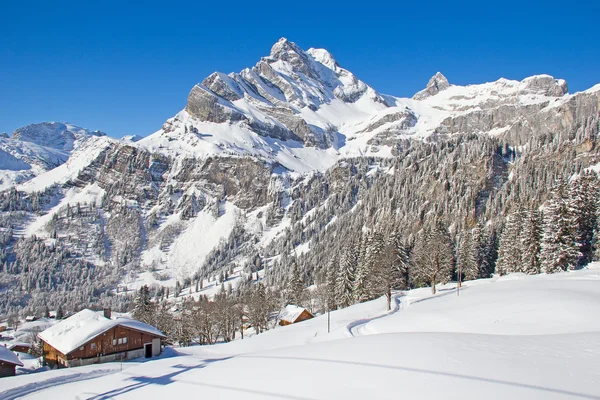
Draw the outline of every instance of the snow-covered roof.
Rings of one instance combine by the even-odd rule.
[[[109,319],[104,316],[102,311],[97,312],[87,309],[85,309],[45,330],[38,335],[42,340],[65,355],[75,350],[102,333],[114,327],[119,326],[147,333],[154,336],[165,337],[164,334],[154,327],[145,323],[129,318],[121,316]]]
[[[280,320],[283,320],[292,323],[307,309],[294,305],[287,305],[284,310],[281,314],[280,316]]]
[[[31,344],[30,343],[20,342],[12,342],[6,346],[11,350],[15,348],[16,347],[25,347],[30,348],[31,346]]]
[[[6,362],[17,365],[22,366],[23,366],[23,364],[19,359],[16,354],[7,348],[1,345],[0,346],[0,361],[2,362]]]

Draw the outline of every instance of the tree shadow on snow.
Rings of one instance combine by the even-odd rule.
[[[554,388],[550,388],[541,386],[517,382],[506,381],[498,379],[492,378],[473,376],[449,372],[429,370],[409,367],[393,366],[389,365],[341,360],[334,360],[303,357],[274,356],[246,355],[242,355],[238,357],[250,358],[273,359],[291,360],[337,364],[353,365],[363,367],[369,367],[395,370],[454,378],[482,382],[499,385],[509,386],[532,390],[542,391],[547,393],[564,395],[569,397],[596,400],[600,400],[600,396],[589,394]]]

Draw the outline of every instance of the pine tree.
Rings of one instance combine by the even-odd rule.
[[[572,181],[569,187],[569,207],[575,220],[576,230],[576,239],[579,244],[579,249],[581,256],[577,263],[584,266],[593,260],[593,245],[594,233],[597,228],[597,204],[596,199],[598,198],[597,181],[595,173],[591,172],[586,172]]]
[[[540,263],[540,251],[542,232],[540,213],[536,209],[532,209],[524,213],[523,224],[520,239],[522,248],[521,257],[521,271],[527,274],[536,274],[540,273],[541,266]]]
[[[328,310],[333,310],[337,309],[336,292],[336,282],[338,271],[338,263],[336,258],[332,258],[329,263],[327,267],[326,283],[327,299],[327,306]]]
[[[457,257],[457,269],[460,268],[460,280],[470,280],[477,279],[479,272],[476,255],[476,250],[474,246],[473,236],[471,232],[465,232],[458,242]]]
[[[304,284],[299,272],[297,265],[294,260],[293,263],[290,277],[289,278],[286,289],[287,302],[288,304],[301,305],[302,300],[302,296],[304,289]]]
[[[151,298],[148,286],[144,284],[139,290],[134,300],[134,307],[132,313],[133,318],[145,323],[152,324],[154,323],[154,303],[151,302]]]
[[[357,256],[354,248],[352,245],[345,248],[344,252],[342,255],[338,269],[338,273],[336,278],[335,295],[337,305],[342,308],[353,304],[354,275],[356,270]]]
[[[62,306],[63,305],[59,305],[56,312],[56,317],[55,315],[56,320],[62,320],[64,318],[64,314]]]
[[[498,259],[496,265],[496,272],[500,275],[510,274],[511,273],[520,271],[521,267],[521,253],[522,249],[520,240],[523,221],[523,212],[518,208],[514,213],[510,214],[508,218],[501,236],[498,252]]]
[[[581,255],[577,238],[577,227],[576,220],[569,205],[569,201],[567,193],[567,187],[565,181],[559,181],[553,190],[550,198],[546,204],[544,211],[543,238],[542,236],[540,257],[542,271],[546,273],[553,273],[561,271],[565,271],[575,268]]]

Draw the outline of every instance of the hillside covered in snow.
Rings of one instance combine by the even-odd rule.
[[[597,263],[581,271],[533,276],[514,274],[499,278],[466,282],[457,297],[455,285],[442,286],[435,296],[427,288],[394,293],[395,308],[386,314],[384,298],[356,305],[331,313],[331,332],[327,333],[327,315],[285,327],[279,327],[262,334],[224,344],[171,349],[159,360],[125,362],[121,371],[118,363],[52,371],[4,379],[0,388],[0,398],[45,399],[51,397],[90,399],[120,398],[125,399],[202,396],[223,399],[268,399],[273,398],[318,399],[345,398],[349,399],[388,398],[391,393],[418,394],[421,399],[595,399],[600,397],[596,364],[600,353],[600,270]]]

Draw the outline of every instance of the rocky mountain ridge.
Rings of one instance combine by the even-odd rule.
[[[192,88],[185,108],[149,137],[118,140],[62,123],[20,128],[10,139],[0,138],[1,150],[6,152],[3,175],[22,174],[4,186],[0,223],[3,245],[0,291],[14,285],[30,291],[32,278],[22,271],[18,259],[41,264],[49,277],[59,273],[60,265],[48,265],[23,253],[42,244],[64,251],[60,256],[82,262],[70,262],[68,272],[83,268],[103,279],[82,281],[69,275],[60,285],[65,290],[79,289],[82,297],[70,299],[75,303],[89,299],[110,304],[119,290],[136,288],[143,284],[169,286],[208,277],[236,265],[254,270],[305,255],[314,265],[323,262],[312,250],[329,254],[320,242],[333,240],[340,220],[351,226],[352,210],[361,210],[372,224],[390,204],[416,201],[402,220],[417,228],[413,217],[442,212],[450,204],[472,218],[496,218],[508,205],[502,199],[511,199],[511,172],[516,158],[545,146],[565,146],[572,139],[573,154],[561,149],[561,160],[576,156],[578,164],[586,167],[596,162],[600,85],[580,93],[567,94],[567,82],[545,75],[466,86],[451,85],[441,73],[434,75],[425,88],[409,100],[381,94],[341,67],[328,51],[321,49],[304,50],[283,38],[255,66],[233,74],[214,73]],[[30,296],[16,295],[0,306],[5,310],[59,299],[43,287]],[[7,150],[4,142],[38,150],[40,143],[50,143],[26,159],[24,151]],[[32,172],[23,163],[33,166],[56,154],[57,160]],[[390,197],[379,192],[387,188],[398,193]],[[317,274],[305,267],[307,277]]]

